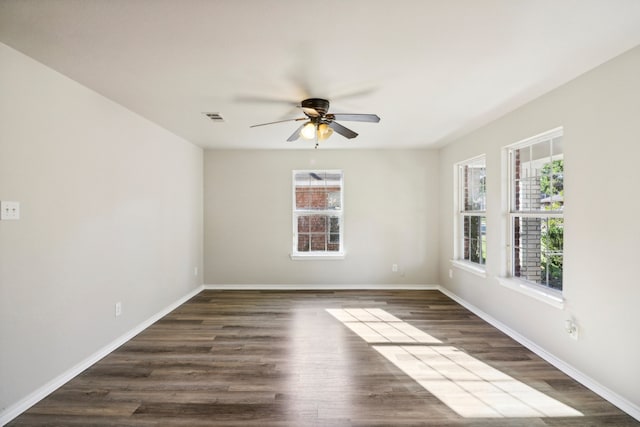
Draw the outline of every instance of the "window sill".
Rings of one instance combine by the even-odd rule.
[[[458,260],[450,260],[452,266],[463,270],[471,273],[480,277],[485,278],[487,277],[485,269],[479,266],[479,264],[474,264],[470,262]]]
[[[511,277],[497,277],[499,284],[505,287],[531,297],[548,304],[559,309],[564,309],[564,299],[561,292],[541,286],[519,279]]]
[[[345,252],[335,252],[337,253],[326,254],[314,253],[304,254],[302,253],[290,254],[290,258],[293,260],[341,260],[345,259]]]

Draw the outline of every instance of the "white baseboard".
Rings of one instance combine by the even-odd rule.
[[[205,288],[201,285],[183,297],[163,309],[118,338],[113,341],[73,367],[47,383],[16,403],[10,406],[0,414],[0,425],[5,425],[35,404],[100,360],[163,317],[188,300],[202,291]]]
[[[440,285],[418,284],[205,284],[203,289],[207,290],[300,290],[438,290]]]
[[[521,344],[558,369],[594,392],[634,418],[640,421],[640,408],[636,405],[604,386],[567,363],[548,352],[544,349],[512,329],[455,294],[444,287],[440,286],[439,290],[444,294],[473,313]]]

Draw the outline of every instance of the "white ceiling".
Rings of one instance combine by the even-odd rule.
[[[381,117],[381,123],[341,122],[361,135],[350,141],[336,134],[321,145],[332,148],[408,148],[437,147],[477,128],[635,46],[640,44],[640,0],[440,0],[392,1],[372,0],[328,0],[320,2],[281,0],[0,0],[0,41],[28,55],[190,141],[205,148],[313,148],[311,142],[285,142],[299,124],[293,122],[249,129],[249,125],[303,116],[294,106],[307,96],[329,98],[332,112],[375,113]],[[219,112],[226,122],[212,123],[201,112]]]

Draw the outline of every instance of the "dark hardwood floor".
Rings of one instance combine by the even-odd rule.
[[[11,426],[391,426],[419,425],[440,426],[636,426],[640,423],[556,369],[438,291],[203,291],[11,422]],[[397,319],[373,324],[384,338],[352,332],[365,327],[366,321],[349,321],[350,316],[358,317],[357,311],[339,311],[333,315],[325,309],[360,309],[380,309]],[[396,337],[397,329],[402,329],[417,342]],[[397,361],[383,355],[398,352]],[[540,412],[534,417],[526,411]]]

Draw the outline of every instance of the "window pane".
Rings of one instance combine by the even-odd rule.
[[[543,167],[541,179],[542,206],[545,210],[558,211],[562,210],[564,199],[564,170],[563,159],[549,161]]]
[[[308,209],[311,205],[311,193],[308,189],[304,188],[300,188],[296,187],[296,209]]]
[[[316,233],[320,232],[321,233],[325,232],[327,227],[326,226],[327,217],[323,215],[314,215],[308,217],[310,222],[310,230],[312,233]]]
[[[562,289],[563,249],[563,218],[545,218],[515,217],[514,222],[514,269],[513,273],[515,277],[519,277],[526,280],[560,290]]]
[[[333,187],[329,187],[327,190],[327,209],[334,209],[338,210],[341,209],[341,192],[340,188]]]
[[[324,234],[311,234],[311,251],[325,251],[326,249],[326,235]]]
[[[339,233],[340,229],[340,221],[339,217],[330,217],[330,232],[335,233]]]
[[[531,211],[540,210],[541,204],[540,178],[542,166],[539,156],[541,151],[539,146],[535,151],[532,146],[528,146],[515,151],[514,163],[516,191],[516,210],[523,211]],[[549,158],[548,143],[547,144],[547,155],[543,161]],[[541,144],[536,144],[537,147]]]
[[[514,190],[514,199],[512,205],[512,210],[524,212],[533,212],[543,210],[549,210],[558,211],[562,210],[564,199],[564,187],[563,182],[564,170],[561,140],[559,136],[552,141],[548,140],[517,149],[512,151],[512,159]]]
[[[546,218],[541,225],[542,238],[541,243],[542,255],[541,253],[542,271],[542,279],[543,283],[552,288],[562,290],[563,253],[563,237],[564,227],[562,218]]]
[[[464,238],[463,239],[463,259],[472,262],[484,265],[486,262],[486,217],[474,216],[464,216],[463,221]]]
[[[314,188],[304,187],[296,187],[296,209],[303,210],[341,210],[341,192],[339,187]]]
[[[310,224],[309,217],[307,216],[299,216],[298,219],[298,232],[307,233],[310,231]]]
[[[486,171],[484,158],[462,165],[461,168],[461,189],[463,197],[462,209],[466,211],[482,211],[486,209]]]
[[[298,234],[298,239],[297,250],[300,252],[305,252],[309,251],[309,234]]]
[[[340,217],[329,217],[329,229],[328,250],[335,251],[339,250],[340,236]]]
[[[301,172],[294,175],[295,183],[296,209],[305,210],[316,210],[341,209],[341,173],[313,172]]]

